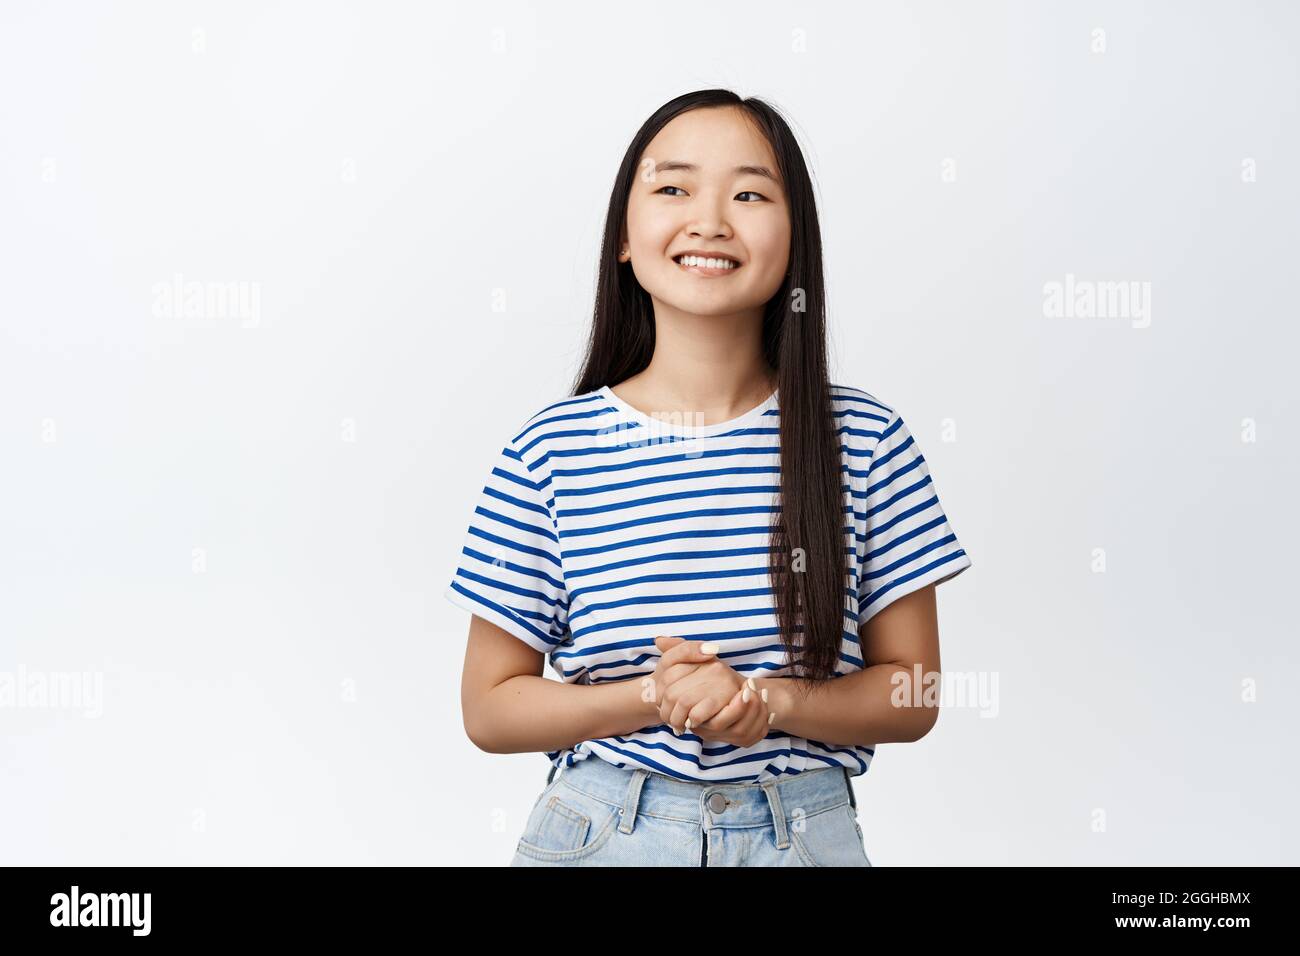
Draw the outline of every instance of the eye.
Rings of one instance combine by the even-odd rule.
[[[679,190],[683,195],[686,192],[678,187],[669,185],[656,190],[656,194],[661,193],[666,189],[674,189]]]
[[[738,197],[748,195],[758,197],[756,201],[767,201],[767,198],[760,193],[753,191],[745,191],[738,194]]]

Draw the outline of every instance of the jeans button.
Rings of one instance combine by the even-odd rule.
[[[707,799],[707,805],[710,810],[715,813],[719,813],[723,812],[728,802],[724,795],[718,792],[713,792]]]

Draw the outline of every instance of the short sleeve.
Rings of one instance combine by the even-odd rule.
[[[548,653],[568,639],[568,601],[563,575],[560,544],[550,505],[549,476],[539,482],[511,441],[497,457],[477,501],[453,578],[444,593],[448,601],[501,627],[539,652]]]
[[[950,579],[973,564],[958,540],[943,509],[925,458],[902,418],[895,412],[891,417],[873,453],[866,479],[866,529],[865,552],[859,564],[858,595],[860,625],[897,599],[926,586]]]

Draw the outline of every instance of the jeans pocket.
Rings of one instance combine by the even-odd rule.
[[[523,834],[517,844],[518,853],[547,862],[562,862],[581,859],[593,854],[608,841],[615,829],[619,818],[619,809],[558,781],[545,792],[530,814]]]
[[[853,808],[846,802],[838,807],[804,818],[790,828],[791,839],[805,865],[820,867],[867,867],[872,866],[865,852],[863,835]]]

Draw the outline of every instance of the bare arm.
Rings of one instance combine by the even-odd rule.
[[[938,718],[937,706],[895,706],[894,698],[899,686],[890,680],[896,672],[907,673],[906,701],[912,703],[914,686],[917,694],[924,692],[925,684],[918,687],[914,667],[919,663],[922,677],[940,672],[940,662],[935,587],[931,584],[895,601],[864,624],[860,632],[865,669],[824,682],[815,688],[798,678],[755,678],[760,689],[768,688],[768,706],[776,714],[772,726],[799,737],[829,742],[868,745],[890,742],[913,742],[927,734]]]
[[[545,656],[496,625],[472,615],[461,690],[463,720],[467,734],[479,749],[493,753],[544,752],[565,749],[581,741],[624,734],[662,723],[651,692],[649,702],[642,700],[643,689],[639,680],[626,680],[592,685],[568,684],[542,677]]]

